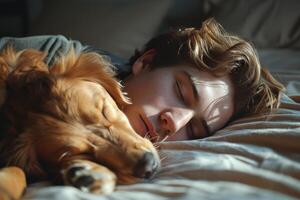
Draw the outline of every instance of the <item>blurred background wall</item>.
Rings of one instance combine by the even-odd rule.
[[[254,42],[258,48],[284,48],[289,47],[296,48],[300,47],[300,0],[243,0],[0,0],[0,36],[22,36],[42,34],[61,34],[84,43],[113,52],[118,55],[127,58],[133,53],[136,48],[140,48],[147,41],[156,34],[166,30],[193,26],[200,27],[203,20],[213,15],[228,30]]]
[[[188,0],[188,4],[183,0],[86,0],[0,0],[0,4],[1,10],[8,10],[0,15],[0,23],[4,25],[0,27],[0,36],[21,36],[43,34],[62,34],[70,38],[82,41],[84,43],[99,47],[125,57],[131,56],[135,48],[139,48],[150,38],[158,32],[169,27],[173,27],[182,25],[191,26],[198,26],[202,20],[202,16],[198,14],[197,10],[201,10],[202,1],[194,0]],[[171,20],[174,14],[179,20]],[[10,13],[8,12],[9,7]]]

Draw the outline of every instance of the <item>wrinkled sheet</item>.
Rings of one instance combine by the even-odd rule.
[[[193,200],[204,199],[246,199],[300,199],[300,93],[297,87],[300,83],[294,73],[289,73],[283,68],[285,80],[285,85],[293,89],[289,91],[299,103],[286,96],[282,97],[282,107],[270,115],[258,115],[237,120],[233,122],[223,129],[217,132],[214,136],[200,140],[187,141],[165,142],[161,144],[162,168],[155,178],[150,181],[126,186],[118,186],[113,194],[105,196],[95,195],[82,192],[73,187],[63,186],[53,186],[43,183],[33,185],[27,189],[24,199],[79,200],[83,199],[90,200],[122,200],[126,199],[139,200],[154,200],[177,199]],[[262,52],[263,55],[272,57],[272,54]],[[279,72],[279,68],[270,69]],[[297,68],[300,72],[300,65],[295,69],[298,73]],[[287,75],[291,76],[290,80]]]

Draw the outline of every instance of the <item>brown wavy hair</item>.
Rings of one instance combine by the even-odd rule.
[[[171,31],[160,35],[154,38],[147,43],[142,51],[136,50],[135,54],[129,61],[131,65],[144,53],[151,49],[156,49],[156,54],[151,63],[154,67],[159,67],[183,63],[190,63],[202,70],[209,70],[216,76],[220,76],[229,75],[234,85],[235,89],[234,100],[235,104],[234,113],[232,119],[248,114],[264,113],[268,113],[274,109],[279,107],[281,93],[284,89],[283,85],[273,78],[269,72],[261,67],[256,51],[252,44],[236,36],[230,34],[225,31],[221,25],[212,18],[204,21],[201,28],[186,28],[182,30]]]

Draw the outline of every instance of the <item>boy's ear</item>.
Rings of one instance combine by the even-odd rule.
[[[147,51],[141,56],[136,60],[132,67],[132,71],[133,75],[136,75],[145,70],[149,69],[151,63],[153,59],[156,54],[156,50],[155,49],[151,49]]]

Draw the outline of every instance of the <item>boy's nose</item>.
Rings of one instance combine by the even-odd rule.
[[[181,108],[175,108],[170,110],[162,112],[160,115],[160,127],[163,132],[169,134],[173,134],[180,130],[183,127],[193,118],[194,112],[193,110]]]

